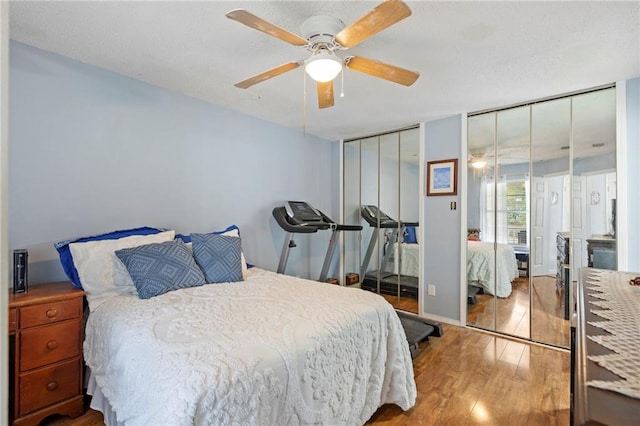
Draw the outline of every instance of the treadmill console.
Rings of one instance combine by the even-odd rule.
[[[396,221],[373,205],[364,205],[362,209],[362,213],[364,218],[371,224],[372,223],[378,222],[382,224],[387,223],[397,223]]]
[[[287,214],[292,222],[297,224],[314,223],[323,222],[323,217],[321,213],[306,202],[298,201],[285,201],[284,206]]]

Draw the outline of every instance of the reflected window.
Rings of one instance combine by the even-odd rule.
[[[480,191],[480,217],[481,229],[486,230],[483,241],[515,245],[526,245],[528,224],[527,213],[529,206],[529,175],[513,176],[504,176],[499,176],[496,184],[492,176],[483,176]]]

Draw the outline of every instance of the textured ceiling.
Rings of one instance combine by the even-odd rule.
[[[344,76],[344,98],[338,97],[341,82],[336,81],[336,102],[333,108],[318,110],[314,85],[309,83],[305,102],[302,67],[245,90],[234,87],[234,83],[283,63],[308,58],[308,52],[226,18],[224,13],[239,7],[299,35],[301,23],[311,15],[330,14],[348,25],[379,3],[360,1],[319,1],[129,2],[16,2],[10,4],[10,36],[14,40],[85,62],[275,123],[329,139],[360,137],[458,113],[504,106],[640,76],[640,2],[407,2],[414,14],[341,55],[358,55],[421,72],[415,85],[406,87],[347,70]]]

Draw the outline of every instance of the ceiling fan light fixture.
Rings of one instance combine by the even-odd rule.
[[[471,162],[471,166],[476,169],[480,169],[484,168],[487,164],[487,162],[483,159],[476,159]]]
[[[326,50],[324,50],[312,56],[306,63],[305,70],[312,79],[317,82],[323,83],[331,81],[336,78],[342,69],[342,62],[336,55]]]

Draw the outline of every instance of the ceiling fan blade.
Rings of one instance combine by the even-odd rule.
[[[243,9],[238,9],[230,11],[225,15],[229,18],[232,19],[252,28],[256,29],[281,40],[296,46],[304,46],[309,43],[307,40],[299,36],[260,18]]]
[[[357,71],[363,73],[376,77],[407,86],[411,86],[419,77],[419,73],[366,58],[354,56],[346,59],[346,67],[351,70]]]
[[[254,76],[247,79],[234,84],[238,88],[246,89],[256,84],[277,76],[286,72],[294,69],[299,67],[301,63],[295,62],[290,62],[268,70],[260,74]]]
[[[411,15],[411,10],[405,3],[399,0],[390,0],[382,3],[373,9],[368,13],[338,33],[335,37],[336,41],[346,48],[351,48],[365,40],[390,26]]]
[[[323,83],[317,82],[318,105],[321,109],[330,107],[334,105],[333,81]]]

